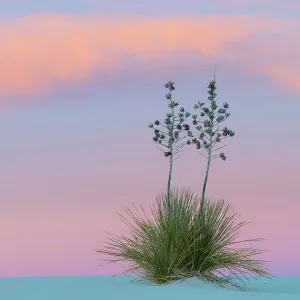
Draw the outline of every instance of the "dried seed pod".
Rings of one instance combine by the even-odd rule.
[[[169,157],[171,154],[171,152],[166,152],[164,153],[165,157]]]

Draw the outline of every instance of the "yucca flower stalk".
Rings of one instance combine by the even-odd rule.
[[[199,217],[203,208],[205,198],[205,194],[209,171],[212,159],[221,158],[224,162],[227,158],[223,152],[214,156],[214,152],[215,152],[226,146],[226,145],[221,146],[216,149],[213,148],[218,144],[224,139],[228,137],[233,137],[235,134],[235,132],[225,127],[220,131],[220,123],[226,120],[231,114],[226,111],[229,107],[228,103],[224,103],[220,109],[215,100],[217,96],[216,91],[216,80],[214,75],[214,79],[209,83],[208,88],[208,98],[210,106],[205,108],[205,103],[199,103],[194,105],[194,110],[200,110],[200,118],[205,116],[208,118],[206,120],[202,121],[197,120],[197,114],[192,115],[193,123],[196,129],[199,133],[199,135],[193,139],[187,141],[187,144],[195,144],[197,149],[198,150],[202,148],[207,152],[207,163],[206,170],[202,192],[199,213]]]
[[[179,113],[175,117],[175,109],[180,103],[173,101],[172,93],[175,89],[174,82],[170,81],[165,84],[165,86],[169,91],[164,97],[170,102],[168,106],[172,111],[166,115],[166,118],[163,123],[158,120],[148,126],[149,128],[153,128],[160,125],[164,129],[159,129],[155,128],[154,131],[155,136],[153,137],[153,141],[158,144],[167,149],[167,151],[163,150],[157,146],[157,148],[163,152],[165,157],[169,159],[169,172],[168,179],[167,190],[168,200],[170,197],[171,181],[172,177],[173,165],[174,160],[178,158],[182,155],[183,147],[187,144],[184,142],[180,142],[184,139],[188,137],[193,137],[192,133],[188,124],[184,123],[191,113],[185,111],[184,107],[179,108]],[[184,130],[188,134],[180,138],[180,135]]]

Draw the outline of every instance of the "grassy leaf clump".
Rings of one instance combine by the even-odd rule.
[[[199,199],[188,189],[177,190],[172,189],[169,200],[167,193],[157,198],[151,209],[151,216],[148,216],[142,208],[143,213],[139,214],[136,208],[132,210],[126,207],[127,219],[121,215],[121,219],[127,224],[130,230],[130,236],[111,237],[104,248],[95,251],[114,257],[110,262],[124,261],[129,265],[123,274],[132,273],[155,284],[167,284],[177,280],[182,280],[193,277],[224,287],[230,287],[240,289],[247,289],[246,283],[249,277],[271,277],[265,266],[266,262],[252,258],[264,251],[255,248],[243,247],[235,247],[244,243],[259,241],[260,239],[246,240],[237,240],[238,235],[247,222],[237,220],[238,216],[233,210],[230,204],[226,204],[223,200],[212,201],[207,198],[202,208],[200,219],[198,215],[198,209]]]

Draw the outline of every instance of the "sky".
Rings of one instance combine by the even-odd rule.
[[[124,270],[118,265],[99,266],[105,257],[93,250],[103,246],[108,236],[106,232],[119,235],[127,231],[117,214],[124,213],[124,206],[141,205],[146,209],[153,204],[157,196],[167,191],[168,162],[152,141],[152,132],[147,125],[157,119],[162,120],[169,111],[165,97],[165,83],[170,80],[175,82],[174,99],[192,113],[194,103],[207,101],[207,86],[216,70],[218,103],[228,102],[231,115],[225,125],[236,132],[234,138],[228,139],[224,151],[228,160],[214,160],[209,175],[206,195],[213,199],[223,199],[230,202],[243,220],[251,221],[240,238],[265,238],[256,247],[268,250],[261,258],[268,260],[271,273],[277,276],[300,276],[300,200],[298,187],[300,164],[299,118],[300,104],[300,5],[299,0],[206,0],[155,0],[149,1],[77,0],[69,1],[0,0],[0,134],[1,138],[0,175],[1,206],[0,227],[0,277],[73,276],[116,274]],[[196,195],[201,193],[207,160],[192,148],[186,148],[183,156],[174,163],[173,187],[189,187]]]

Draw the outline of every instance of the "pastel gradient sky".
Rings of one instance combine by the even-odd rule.
[[[1,141],[0,170],[1,211],[0,222],[0,277],[83,275],[112,274],[123,270],[121,265],[98,267],[104,257],[94,252],[108,238],[106,231],[115,234],[124,233],[125,228],[117,215],[124,212],[122,206],[134,203],[147,208],[166,188],[169,164],[152,142],[152,132],[146,126],[156,119],[162,120],[168,110],[164,85],[167,80],[175,81],[174,99],[190,111],[194,103],[207,99],[206,88],[216,67],[218,103],[229,102],[231,115],[226,125],[236,131],[236,136],[226,142],[227,161],[215,160],[211,169],[206,194],[213,198],[222,198],[232,203],[243,219],[251,221],[241,236],[245,238],[266,238],[257,247],[269,250],[262,258],[269,260],[271,273],[280,276],[300,276],[300,198],[299,194],[300,148],[300,0],[171,0],[138,1],[88,0],[41,1],[35,0],[0,0],[0,131]],[[175,162],[173,185],[189,187],[196,193],[201,193],[206,161],[191,148],[187,148],[184,155]]]

